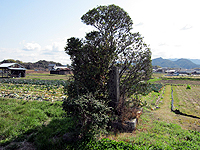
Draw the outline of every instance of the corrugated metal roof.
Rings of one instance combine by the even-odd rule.
[[[28,69],[22,68],[8,68],[11,70],[26,70]]]
[[[0,67],[9,67],[15,64],[18,64],[16,63],[4,63],[0,65]]]
[[[21,65],[17,63],[4,63],[0,65],[0,68],[7,68],[11,70],[26,70],[26,68]],[[20,68],[15,67],[17,68],[13,67],[13,65],[18,65],[19,67]]]

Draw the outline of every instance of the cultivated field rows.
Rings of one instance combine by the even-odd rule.
[[[174,96],[174,103],[175,109],[177,109],[181,111],[182,113],[186,113],[186,114],[195,116],[200,117],[200,86],[191,85],[191,89],[186,89],[187,86],[185,85],[181,86],[173,86]]]
[[[55,101],[62,100],[68,96],[64,93],[64,91],[63,86],[52,86],[52,85],[47,87],[46,85],[41,85],[23,84],[17,84],[5,83],[1,83],[0,86],[0,97],[11,98],[21,99],[26,100],[35,100],[44,101],[42,100],[49,101]]]

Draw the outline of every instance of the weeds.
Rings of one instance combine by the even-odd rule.
[[[186,88],[187,89],[191,89],[191,86],[188,84]]]

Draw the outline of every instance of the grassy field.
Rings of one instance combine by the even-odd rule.
[[[0,149],[4,147],[6,149],[15,149],[22,148],[26,149],[33,148],[43,149],[50,146],[52,149],[62,147],[62,141],[59,137],[67,132],[71,125],[71,119],[63,117],[66,114],[62,110],[61,106],[62,102],[56,102],[52,103],[50,102],[26,101],[22,100],[10,99],[0,98]]]
[[[6,99],[0,98],[0,140],[0,149],[31,149],[67,149],[65,148],[71,149],[74,144],[66,143],[63,139],[64,134],[70,131],[70,127],[74,126],[73,125],[73,121],[68,118],[62,117],[66,114],[62,110],[61,106],[61,102],[56,102],[52,103],[50,102],[26,101],[22,100],[10,99]],[[191,131],[183,130],[179,125],[167,122],[160,117],[160,119],[157,118],[159,113],[157,111],[152,111],[144,110],[144,114],[141,116],[137,130],[131,133],[120,133],[114,136],[114,133],[109,133],[108,135],[100,137],[100,141],[92,141],[86,145],[83,143],[79,143],[76,148],[81,149],[104,149],[109,148],[113,149],[117,148],[146,149],[200,149],[200,134],[196,131]],[[169,93],[167,92],[165,95]],[[164,116],[166,120],[166,116]]]
[[[186,89],[187,85],[183,85],[181,86],[173,86],[174,96],[174,104],[175,108],[179,109],[181,112],[195,116],[200,117],[200,86],[194,85],[190,85],[191,89]]]
[[[62,75],[50,74],[50,72],[48,71],[41,72],[39,71],[27,70],[27,73],[25,78],[22,79],[33,79],[48,80],[68,80],[71,75]]]
[[[144,105],[143,109],[143,113],[140,118],[136,130],[131,133],[121,133],[115,134],[111,132],[109,134],[100,136],[98,141],[91,141],[88,143],[81,141],[78,143],[67,143],[63,138],[68,131],[69,133],[74,125],[72,119],[65,117],[65,113],[62,109],[62,101],[40,101],[32,99],[33,100],[19,99],[13,99],[2,97],[0,99],[0,149],[68,149],[134,149],[200,149],[200,124],[199,119],[192,118],[175,114],[176,113],[171,112],[171,85],[167,84],[158,92],[152,92],[145,96],[141,97]],[[198,98],[198,86],[191,86],[191,90],[184,93],[186,84],[185,86],[176,86],[175,93],[181,92],[183,96],[182,98],[174,96],[174,97],[179,99],[175,105],[177,107],[181,107],[178,105],[185,95],[194,99]],[[46,89],[41,90],[39,85],[38,86],[38,90],[45,91],[50,97],[55,96],[50,92],[53,90],[47,91]],[[195,103],[191,101],[188,105],[190,105],[189,109],[193,114],[193,103],[196,106],[199,101]],[[154,79],[150,82],[157,82],[160,76],[156,74]],[[10,89],[16,91],[15,85],[7,84]],[[37,88],[31,89],[32,84],[28,91],[32,91]],[[37,76],[43,76],[47,78],[45,74],[39,75]],[[198,111],[199,111],[197,107],[194,108]],[[184,100],[188,102],[188,99]]]

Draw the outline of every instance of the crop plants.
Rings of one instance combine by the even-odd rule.
[[[11,98],[21,99],[25,100],[29,100],[48,101],[55,101],[62,100],[67,97],[67,92],[66,94],[65,88],[68,83],[67,81],[55,80],[25,80],[5,79],[1,79],[0,86],[0,97]]]

